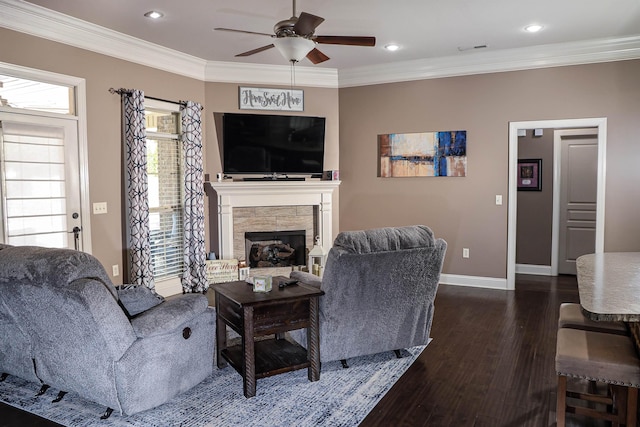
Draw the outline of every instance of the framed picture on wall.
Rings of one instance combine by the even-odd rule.
[[[542,159],[518,159],[517,174],[517,187],[518,191],[541,191],[541,167]]]

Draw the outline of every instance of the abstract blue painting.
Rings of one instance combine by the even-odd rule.
[[[384,177],[407,177],[466,176],[467,159],[466,154],[466,131],[445,131],[443,132],[406,133],[383,134],[378,136],[379,151],[380,155],[379,176]]]

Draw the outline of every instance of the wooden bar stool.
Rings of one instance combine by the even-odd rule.
[[[629,427],[636,427],[638,391],[640,384],[640,363],[633,343],[628,336],[566,328],[558,328],[557,347],[555,363],[558,380],[556,421],[558,427],[564,427],[566,413],[573,413],[610,421],[614,423],[625,424]],[[567,390],[567,376],[610,384],[613,391],[611,396],[598,395],[589,393],[578,393]],[[580,406],[575,406],[567,404],[567,397],[608,405],[612,408],[611,412]]]
[[[623,335],[629,335],[629,331],[624,322],[610,321],[594,321],[586,317],[582,312],[580,304],[574,303],[562,303],[559,310],[558,328],[569,328],[597,332],[602,332]]]

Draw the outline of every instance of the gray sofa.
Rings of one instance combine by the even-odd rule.
[[[203,294],[186,294],[161,300],[152,291],[133,287],[119,291],[114,287],[99,261],[89,254],[72,250],[35,247],[0,246],[0,371],[67,392],[72,392],[125,414],[131,414],[157,406],[199,383],[213,371],[215,315]],[[141,304],[151,308],[145,311]]]
[[[320,322],[320,361],[344,360],[354,357],[387,351],[398,350],[428,343],[434,310],[434,302],[447,245],[443,239],[435,239],[431,230],[425,226],[413,226],[346,232],[339,233],[329,251],[322,280],[308,273],[295,271],[291,273],[291,277],[305,283],[322,288],[326,294],[320,298],[319,310]],[[306,347],[306,332],[293,330],[291,337]]]

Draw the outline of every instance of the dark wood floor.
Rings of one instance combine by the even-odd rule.
[[[552,426],[555,414],[555,393],[556,381],[554,363],[558,308],[561,302],[578,302],[577,284],[574,276],[547,277],[518,275],[515,292],[441,285],[438,291],[432,333],[434,340],[366,418],[360,426],[457,426],[484,426],[499,427]],[[0,405],[0,426],[53,426],[57,425],[4,405]],[[596,425],[577,418],[571,425]]]
[[[554,426],[555,422],[556,377],[554,367],[558,310],[561,302],[579,302],[575,276],[546,277],[518,275],[515,291],[505,291],[448,286],[441,286],[438,291],[432,333],[434,340],[366,418],[360,427],[383,426],[484,426],[499,427]],[[568,425],[581,426],[597,425],[584,418],[577,417],[568,421]]]

